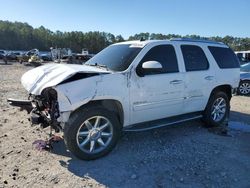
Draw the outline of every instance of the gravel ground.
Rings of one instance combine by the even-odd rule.
[[[6,97],[21,98],[26,98],[27,94],[20,84],[20,78],[23,73],[32,68],[13,63],[13,65],[2,65],[0,61],[0,182],[0,187],[61,187],[171,187],[250,187],[250,102],[249,97],[237,96],[233,97],[231,104],[230,128],[228,130],[228,134],[217,134],[221,132],[214,129],[206,129],[200,121],[194,121],[151,131],[138,133],[124,133],[116,148],[107,156],[94,161],[80,161],[70,154],[65,147],[63,140],[53,144],[53,149],[51,152],[45,151],[38,151],[31,144],[36,140],[48,138],[48,130],[42,130],[38,127],[31,127],[27,119],[28,117],[27,113],[18,109],[9,106],[6,102]],[[237,126],[240,130],[236,130]]]

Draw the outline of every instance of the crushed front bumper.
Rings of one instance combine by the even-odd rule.
[[[23,110],[26,110],[29,115],[30,113],[30,117],[29,120],[32,125],[39,125],[43,128],[50,126],[57,132],[59,132],[61,129],[60,123],[55,119],[51,119],[51,115],[49,115],[43,111],[38,110],[38,109],[34,104],[33,105],[31,100],[21,100],[8,98],[7,101],[11,106],[20,107],[22,111]]]
[[[28,100],[21,100],[9,98],[8,100],[7,98],[7,103],[8,101],[9,105],[17,107],[20,107],[22,111],[23,110],[26,110],[28,114],[29,113],[31,112],[33,108],[32,103],[32,101]]]

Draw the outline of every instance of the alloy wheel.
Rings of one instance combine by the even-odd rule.
[[[212,106],[212,110],[211,114],[213,121],[218,122],[222,120],[226,113],[226,102],[224,98],[220,97],[218,98],[217,98],[214,102]]]
[[[241,84],[240,83],[239,89],[240,93],[246,95],[250,93],[250,83],[244,82]]]
[[[113,127],[110,121],[106,118],[102,116],[94,116],[84,121],[80,127],[79,128],[76,137],[78,147],[83,151],[90,154],[98,153],[102,151],[106,148],[107,148],[111,141],[113,136]]]

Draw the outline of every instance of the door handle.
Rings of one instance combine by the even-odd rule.
[[[213,80],[214,78],[214,76],[207,76],[203,79],[209,80]]]
[[[170,84],[180,84],[184,81],[180,80],[174,80],[170,81]]]

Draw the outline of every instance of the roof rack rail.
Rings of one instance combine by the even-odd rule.
[[[205,43],[218,44],[224,45],[224,43],[222,42],[218,42],[210,40],[203,39],[199,39],[185,38],[171,38],[170,41],[178,41],[193,42],[201,42]]]

